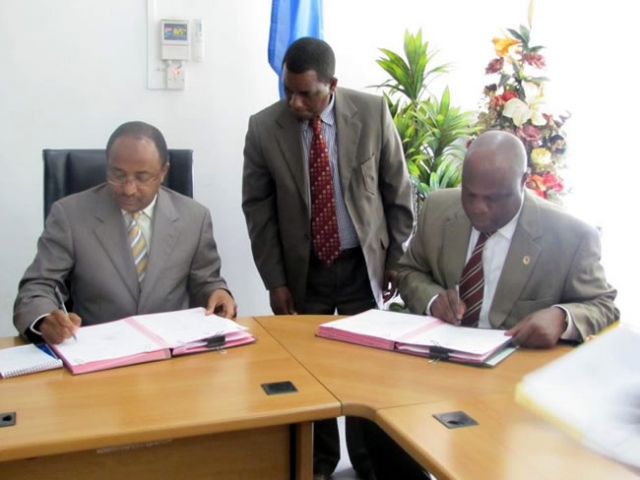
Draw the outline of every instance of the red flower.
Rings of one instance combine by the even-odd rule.
[[[553,190],[557,192],[563,192],[564,187],[561,181],[552,173],[547,172],[542,177],[542,181],[547,190]]]
[[[518,96],[516,92],[512,91],[506,91],[499,97],[501,97],[504,103],[505,103],[514,98],[518,98]]]
[[[535,52],[528,52],[523,55],[524,62],[535,67],[539,69],[543,69],[546,65],[544,57],[540,54]]]
[[[506,103],[513,98],[517,98],[518,96],[516,92],[510,91],[506,91],[500,95],[498,95],[491,97],[489,105],[491,109],[495,110],[500,112]]]
[[[504,64],[504,58],[500,57],[501,58],[496,58],[490,61],[490,62],[486,68],[485,71],[486,74],[491,74],[499,72],[503,68]]]
[[[537,174],[529,175],[526,181],[526,187],[540,197],[546,199],[547,197],[546,192],[547,188],[545,186],[543,177]]]
[[[540,141],[542,136],[540,130],[536,126],[530,125],[525,125],[517,130],[517,136],[524,141],[531,143],[534,148],[540,145]]]

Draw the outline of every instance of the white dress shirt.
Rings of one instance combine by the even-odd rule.
[[[478,328],[492,328],[489,322],[489,315],[492,303],[496,293],[497,287],[511,243],[514,234],[517,227],[522,207],[522,204],[519,211],[508,223],[498,230],[486,241],[483,251],[482,261],[484,277],[484,283],[483,300],[480,312]],[[561,338],[567,340],[578,340],[580,336],[569,311],[560,305],[553,305],[564,310],[567,316],[567,327]],[[480,232],[472,227],[465,263],[469,260],[477,242]],[[427,314],[431,314],[431,305],[439,295],[435,295],[430,301],[427,307]]]

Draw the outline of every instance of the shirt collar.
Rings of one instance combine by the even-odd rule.
[[[158,196],[158,194],[156,194],[151,202],[147,207],[140,211],[140,213],[141,213],[150,219],[153,219],[153,217],[155,206],[157,202]],[[124,211],[126,210],[121,210],[122,214],[126,217],[129,213],[130,212]]]
[[[332,94],[328,103],[324,110],[320,113],[319,117],[321,118],[322,122],[330,125],[334,125],[335,121],[335,94]],[[308,120],[300,120],[301,124],[307,128],[311,128]]]
[[[328,124],[333,125],[335,121],[335,94],[332,94],[328,104],[320,115],[323,122]]]

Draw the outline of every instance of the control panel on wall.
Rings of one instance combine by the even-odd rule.
[[[204,61],[204,28],[202,19],[194,19],[190,21],[186,19],[168,18],[159,21],[159,30],[160,34],[159,51],[156,50],[155,58],[161,61],[160,65],[153,67],[153,55],[150,49],[150,75],[148,87],[155,89],[181,90],[186,88],[186,67],[189,61],[196,62]],[[163,75],[160,79],[154,79],[154,70]]]
[[[161,45],[161,58],[164,62],[166,67],[166,89],[181,90],[185,88],[186,73],[183,62],[190,60],[190,32],[188,20],[166,19],[160,21]]]

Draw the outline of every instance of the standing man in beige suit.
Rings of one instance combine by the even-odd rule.
[[[244,152],[243,206],[256,265],[270,296],[271,307],[275,314],[355,314],[382,304],[383,297],[395,291],[395,269],[403,251],[402,246],[411,233],[413,222],[411,188],[399,138],[386,104],[382,98],[337,87],[334,53],[326,42],[312,38],[301,38],[290,46],[283,59],[283,81],[286,98],[250,117]],[[318,478],[329,477],[339,460],[339,440],[335,421],[316,422],[314,436],[315,448],[314,471]],[[358,429],[355,419],[347,418],[347,441],[352,462],[362,477],[369,476],[370,468],[366,459],[354,451]]]

